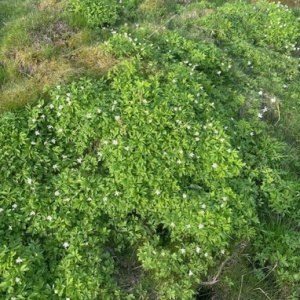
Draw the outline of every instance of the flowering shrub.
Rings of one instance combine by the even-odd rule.
[[[41,99],[37,104],[15,112],[8,112],[0,115],[0,240],[0,297],[10,299],[140,299],[154,294],[159,299],[193,299],[197,289],[233,256],[234,247],[242,242],[252,243],[254,260],[262,267],[270,263],[276,265],[275,278],[281,285],[290,287],[290,297],[299,286],[299,242],[297,230],[300,218],[297,164],[289,169],[295,160],[286,155],[286,145],[272,137],[268,122],[279,101],[269,85],[268,91],[257,89],[259,83],[253,79],[266,69],[279,71],[292,81],[298,73],[294,58],[288,56],[286,65],[271,58],[280,57],[281,45],[293,38],[294,22],[289,23],[286,34],[277,35],[272,41],[255,39],[261,34],[255,29],[246,36],[242,31],[242,25],[237,32],[239,39],[231,42],[228,37],[241,22],[242,4],[234,6],[226,5],[216,13],[196,22],[206,22],[205,26],[218,26],[213,18],[225,16],[221,22],[231,20],[228,32],[214,36],[218,42],[214,43],[206,39],[200,42],[184,37],[178,32],[165,29],[155,32],[146,26],[133,29],[125,25],[111,35],[100,50],[108,53],[120,63],[101,79],[83,78],[68,85],[52,88],[48,101]],[[110,20],[108,14],[103,18],[102,0],[95,12],[88,8],[93,1],[81,1],[82,8],[73,11],[89,15],[91,26],[101,26]],[[258,48],[270,46],[271,50],[262,60]],[[134,261],[125,273],[123,260],[129,256]],[[270,4],[270,10],[277,16],[277,5]],[[219,45],[223,43],[229,47],[224,51]],[[129,283],[125,284],[124,276],[130,277]],[[284,16],[289,13],[279,7]]]

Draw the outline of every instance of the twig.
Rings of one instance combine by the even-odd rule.
[[[243,283],[244,275],[247,275],[245,274],[243,275],[242,276],[241,283],[239,292],[238,299],[236,300],[240,300],[242,289]]]
[[[218,282],[218,278],[220,275],[223,269],[226,264],[230,259],[232,257],[227,258],[222,264],[221,264],[217,273],[213,278],[211,281],[203,282],[201,282],[201,285],[205,285],[207,286],[212,285]]]
[[[257,288],[253,290],[259,290],[270,300],[272,300],[261,288]]]

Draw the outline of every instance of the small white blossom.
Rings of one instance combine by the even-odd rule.
[[[221,254],[225,254],[225,250],[223,249],[219,252],[221,252]]]
[[[230,153],[232,152],[232,149],[228,148],[230,149],[227,149],[227,152]]]
[[[200,230],[204,228],[204,225],[203,224],[199,224],[198,227],[199,231]]]
[[[182,162],[179,158],[177,161],[177,164],[181,164]]]
[[[30,186],[32,184],[32,180],[33,179],[29,178],[28,177],[27,182]]]
[[[200,138],[198,137],[195,138],[196,141],[200,141]]]
[[[16,259],[16,263],[20,264],[21,263],[24,261],[19,257]]]
[[[54,290],[54,293],[57,294],[58,294],[58,290]]]
[[[61,115],[61,113],[59,111],[57,114],[57,117],[60,117]]]
[[[268,111],[268,108],[265,106],[262,110],[263,114],[264,113]]]
[[[115,191],[114,195],[117,196],[121,195],[120,194],[120,192],[119,191]]]
[[[55,171],[58,167],[56,163],[54,166],[53,164],[53,168]]]
[[[81,164],[82,163],[82,159],[80,158],[78,158],[77,161],[78,164]]]
[[[223,196],[222,199],[223,201],[227,201],[228,198],[225,196]]]
[[[37,136],[41,135],[40,134],[40,133],[37,129],[35,132],[36,137]]]
[[[104,198],[103,196],[103,201],[106,202],[107,202],[108,198],[105,196]]]
[[[180,249],[180,252],[183,254],[187,253],[186,252],[186,250],[184,249]]]
[[[54,144],[56,143],[56,140],[55,139],[51,139],[51,143]]]
[[[2,208],[0,208],[0,213],[4,211],[4,209]]]
[[[217,73],[219,76],[222,72],[221,71],[217,71]]]
[[[186,228],[190,229],[192,227],[190,226],[192,225],[188,224],[187,223]]]
[[[206,257],[208,257],[208,253],[207,252],[203,255]]]
[[[193,273],[190,269],[188,275],[191,276],[193,275]]]
[[[100,114],[101,114],[102,110],[101,109],[97,109],[97,113]]]
[[[12,226],[9,226],[9,230],[12,230],[13,229]]]
[[[257,114],[258,118],[262,118],[264,116],[260,113]]]
[[[120,116],[115,116],[115,120],[118,120],[116,121],[120,120]]]
[[[173,221],[170,225],[170,227],[174,228],[175,227],[175,223]]]
[[[192,151],[189,155],[192,159],[195,155]]]
[[[102,142],[106,145],[108,145],[109,142],[106,140]]]
[[[220,142],[224,143],[223,142],[226,140],[224,138],[220,138]]]
[[[91,200],[93,199],[89,197],[87,200],[89,202],[93,201]]]
[[[201,248],[197,246],[196,249],[196,253],[200,253],[201,252]]]
[[[68,242],[64,242],[63,245],[64,248],[68,248],[69,247],[69,243]]]
[[[263,95],[263,91],[259,91],[258,93],[261,97]]]
[[[159,195],[160,193],[159,189],[158,191],[157,189],[155,192],[155,195]]]
[[[58,133],[62,133],[63,131],[62,127],[61,129],[60,127],[58,130]]]
[[[187,194],[184,193],[183,196],[183,198],[187,198]]]
[[[86,116],[87,119],[91,119],[92,118],[92,114],[90,113],[89,112]]]
[[[21,281],[22,280],[18,277],[15,278],[16,283],[20,283]]]
[[[250,133],[251,136],[254,136],[254,132],[252,130]]]
[[[14,209],[15,209],[19,206],[17,204],[13,204],[12,207]]]
[[[50,109],[53,109],[54,107],[53,103],[52,105],[51,103],[49,106]]]
[[[61,105],[58,107],[60,111],[61,110],[63,109],[63,105]]]
[[[68,202],[72,199],[69,198],[65,198],[64,201]]]
[[[46,218],[48,221],[52,221],[53,217],[52,219],[52,216],[48,215],[50,216],[46,216],[48,217]]]
[[[36,123],[37,120],[34,118],[33,120],[32,118],[32,123]]]
[[[35,145],[37,144],[33,141],[32,140],[31,145]]]
[[[62,159],[66,159],[67,157],[67,155],[62,155]]]
[[[251,65],[251,61],[247,61],[249,62],[246,64]]]
[[[31,211],[30,214],[30,216],[34,216],[36,213],[33,211]]]
[[[118,145],[118,141],[116,140],[112,140],[112,144],[114,145]]]
[[[131,147],[127,146],[123,148],[127,151],[131,150],[130,149],[130,148]]]
[[[215,170],[218,166],[218,164],[217,163],[213,163],[212,166]]]
[[[276,102],[276,98],[274,97],[270,99],[271,103],[275,103]]]
[[[60,192],[59,191],[55,191],[54,195],[57,196],[61,195],[60,194]]]

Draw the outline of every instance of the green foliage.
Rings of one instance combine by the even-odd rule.
[[[98,0],[100,1],[92,0],[68,0],[67,8],[69,12],[73,14],[78,17],[82,17],[86,23],[90,27],[100,27],[104,25],[113,25],[116,21],[118,17],[117,14],[117,2],[114,0],[113,1],[107,0]]]
[[[280,298],[295,299],[299,286],[299,228],[300,224],[299,189],[299,157],[291,154],[285,140],[281,140],[281,119],[290,127],[291,138],[299,136],[296,114],[289,118],[290,104],[298,108],[299,89],[296,81],[299,77],[297,53],[298,24],[292,13],[281,5],[260,2],[253,4],[244,2],[221,4],[202,1],[188,5],[179,13],[182,6],[168,1],[124,1],[120,3],[108,1],[69,0],[67,12],[99,34],[103,44],[75,51],[75,59],[87,60],[88,54],[95,55],[89,64],[101,65],[103,57],[109,57],[115,66],[99,79],[86,78],[51,88],[49,98],[18,111],[7,112],[0,115],[0,240],[0,299],[35,299],[192,299],[202,283],[214,277],[222,265],[215,293],[234,299],[240,296],[260,298],[259,284],[268,277],[271,283],[280,287]],[[52,29],[42,28],[37,31],[40,13],[27,19],[25,28],[13,21],[4,29],[2,53],[5,64],[0,66],[0,84],[6,84],[8,73],[15,79],[7,61],[11,49],[32,45],[37,34],[50,36]],[[140,19],[135,13],[146,14],[148,20],[160,22],[172,11],[178,11],[166,28],[150,24],[124,24],[114,31],[103,28],[123,21]],[[47,42],[37,54],[21,59],[22,67],[32,58],[50,60],[57,52]],[[43,19],[50,26],[55,17],[46,11]],[[247,271],[253,274],[247,278],[242,292],[240,283]],[[249,254],[237,249],[245,243],[249,245]],[[278,295],[279,291],[268,290],[269,295]],[[72,44],[68,35],[66,45]]]

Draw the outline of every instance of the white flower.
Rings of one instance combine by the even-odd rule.
[[[90,113],[89,113],[85,116],[89,119],[93,118],[92,117],[92,114]]]
[[[118,145],[118,141],[116,140],[112,140],[112,144],[114,145]]]
[[[184,249],[180,249],[180,252],[183,254],[185,254],[186,250]]]
[[[200,253],[201,252],[201,248],[197,246],[196,249],[196,253]]]
[[[32,120],[32,123],[35,123],[37,121],[34,117]]]
[[[65,198],[64,201],[68,202],[72,199],[69,198]]]
[[[194,153],[190,153],[189,155],[192,159],[195,155]]]
[[[4,209],[2,208],[0,208],[0,213],[4,211]]]
[[[40,134],[40,133],[37,129],[35,132],[36,137],[37,136],[41,135]]]
[[[109,142],[106,140],[102,142],[105,144],[106,146]]]
[[[204,204],[202,204],[201,207],[202,209],[206,209],[206,205]]]
[[[65,159],[67,158],[67,155],[62,155],[62,158]]]
[[[41,118],[45,119],[46,116],[43,114],[42,113]]]
[[[264,113],[268,111],[268,108],[265,106],[262,110],[263,114]]]
[[[120,120],[120,116],[115,116],[115,120],[118,120],[116,121]]]
[[[223,249],[219,252],[221,252],[221,254],[225,254],[225,250]]]
[[[175,227],[175,223],[173,221],[170,225],[170,227],[174,228]]]
[[[31,144],[32,145],[36,145],[36,143],[32,141]]]
[[[285,83],[283,86],[283,88],[287,88],[288,87]]]
[[[60,111],[61,110],[63,109],[63,105],[61,105],[58,107]]]
[[[206,257],[208,257],[208,253],[207,252],[203,255]]]
[[[262,118],[264,116],[260,113],[257,114],[258,118]]]
[[[198,141],[201,139],[198,137],[196,137],[195,140]]]
[[[88,202],[92,201],[92,198],[89,197],[87,200]]]
[[[276,102],[276,98],[274,97],[270,99],[271,103],[275,103]]]
[[[227,201],[228,198],[225,196],[223,196],[222,199],[223,201]]]
[[[263,91],[259,91],[258,93],[261,97],[263,95]]]
[[[82,163],[82,159],[80,158],[78,158],[77,161],[80,165]]]
[[[51,103],[49,106],[50,109],[53,109],[54,107],[53,103],[52,105]]]
[[[191,276],[193,275],[193,273],[190,269],[188,275]]]
[[[218,166],[218,164],[217,163],[213,163],[212,166],[215,170]]]
[[[181,164],[182,162],[179,158],[177,161],[177,164]]]
[[[130,149],[130,148],[131,147],[127,146],[123,148],[127,151],[131,150]]]
[[[19,257],[16,259],[16,263],[20,264],[21,263],[24,261]]]
[[[61,195],[60,194],[60,192],[59,191],[55,191],[54,195],[57,196]]]
[[[16,283],[20,283],[21,281],[22,280],[18,277],[15,278]]]
[[[155,195],[159,195],[160,193],[159,189],[158,191],[157,189],[155,192]]]
[[[199,231],[200,230],[204,228],[204,225],[203,224],[199,224],[198,227]]]
[[[58,290],[54,290],[54,293],[57,294],[58,294]]]
[[[97,113],[100,114],[101,114],[102,110],[101,109],[97,109]]]
[[[54,166],[53,164],[53,169],[57,169],[58,167],[56,163]]]
[[[68,242],[64,242],[63,245],[64,248],[68,248],[69,247],[69,243]]]
[[[186,228],[190,229],[192,227],[190,226],[192,225],[188,224],[187,223]]]
[[[108,198],[105,196],[104,198],[103,196],[103,201],[106,202],[107,202]]]
[[[60,127],[58,130],[58,133],[62,133],[63,131],[62,127],[61,129]]]
[[[251,130],[250,135],[253,136],[254,134],[253,130],[252,132]]]
[[[247,61],[249,62],[246,64],[251,65],[251,61]]]
[[[217,71],[217,74],[220,75],[221,73],[221,71]]]
[[[230,153],[233,151],[229,148],[228,150],[227,148],[227,152]]]
[[[67,297],[66,300],[70,300],[71,299]]]
[[[29,178],[28,177],[27,182],[30,186],[32,184],[32,180],[33,179]]]
[[[114,195],[117,196],[121,195],[120,194],[120,192],[119,191],[115,191]]]
[[[56,142],[56,140],[55,139],[51,139],[51,143],[55,144]]]
[[[31,211],[30,214],[30,216],[34,216],[36,213],[33,211]]]
[[[52,221],[53,217],[52,219],[52,216],[48,215],[50,216],[46,216],[48,217],[46,218],[48,221]]]
[[[183,196],[183,198],[187,198],[187,194],[184,193]]]
[[[13,204],[12,207],[14,209],[15,209],[19,206],[17,204]]]
[[[9,230],[12,230],[13,229],[12,226],[9,226]]]

